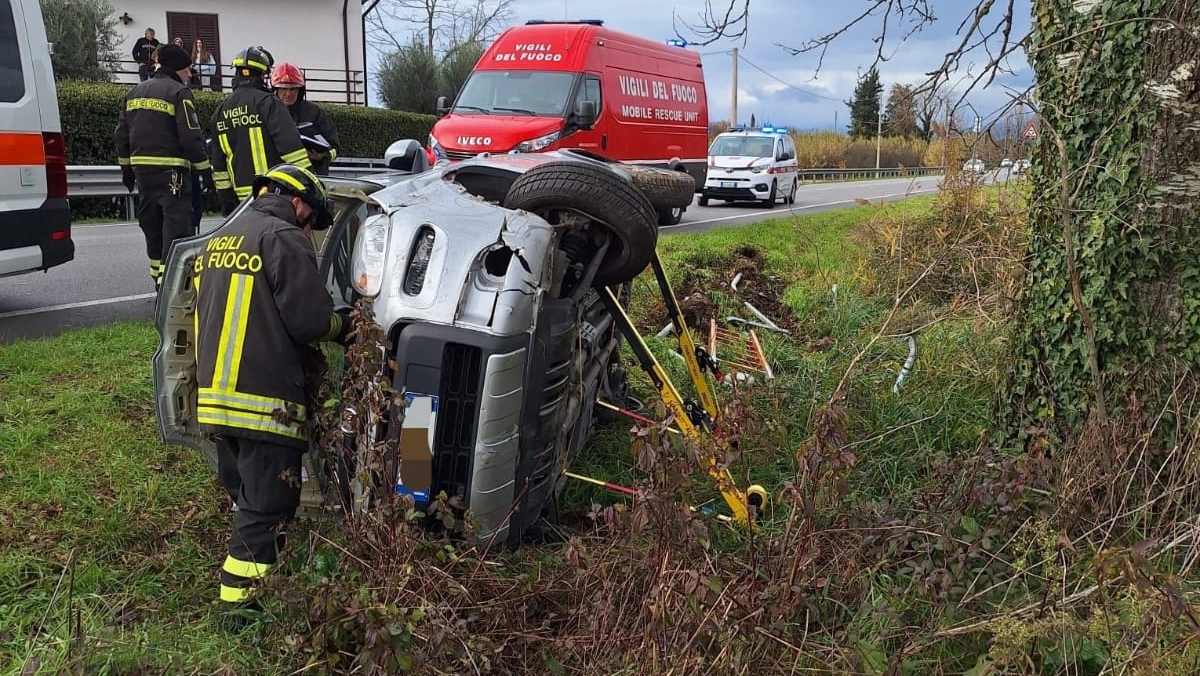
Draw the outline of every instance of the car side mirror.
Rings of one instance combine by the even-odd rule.
[[[447,97],[443,96],[439,96],[436,101],[435,108],[436,116],[440,118],[444,116],[450,112],[449,103]]]
[[[780,154],[779,158],[779,161],[786,161],[791,159],[791,154],[785,151]]]
[[[402,171],[409,171],[416,173],[428,168],[428,160],[425,154],[424,149],[416,139],[402,139],[391,144],[386,150],[384,156],[385,161],[390,169]]]
[[[576,124],[581,129],[588,130],[593,128],[595,124],[597,115],[596,107],[593,101],[584,100],[577,102],[575,112]]]

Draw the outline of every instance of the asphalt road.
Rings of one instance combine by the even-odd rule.
[[[153,311],[153,285],[147,273],[143,237],[136,224],[124,224],[75,226],[72,232],[76,247],[75,260],[45,272],[0,278],[0,345],[16,340],[55,335],[65,330],[130,318],[149,318]],[[707,207],[691,206],[679,225],[661,227],[663,234],[703,231],[719,227],[736,226],[772,218],[845,208],[854,205],[858,199],[891,201],[936,192],[941,177],[924,177],[912,179],[891,179],[806,185],[801,187],[794,205],[779,204],[770,210],[749,204],[714,204]],[[201,229],[215,228],[220,219],[205,220]]]

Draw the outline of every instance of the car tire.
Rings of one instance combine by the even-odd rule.
[[[709,197],[702,195],[697,199],[698,206],[705,207],[709,206]]]
[[[682,207],[658,207],[658,223],[660,226],[665,225],[675,225],[681,222],[685,209]]]
[[[786,199],[786,205],[794,205],[796,201],[798,188],[798,179],[793,178],[792,187],[790,192]]]
[[[691,175],[683,171],[634,165],[619,165],[621,170],[629,174],[632,183],[643,192],[657,209],[683,207],[689,206],[693,201],[695,193],[695,180]]]
[[[778,197],[777,192],[778,187],[777,182],[773,181],[771,185],[771,189],[768,197],[762,202],[761,207],[768,209],[772,209],[774,208]]]
[[[561,212],[573,212],[585,215],[607,230],[613,239],[593,281],[594,286],[611,286],[629,281],[642,272],[649,263],[656,247],[658,235],[656,210],[645,194],[631,183],[608,169],[579,162],[564,161],[544,164],[529,170],[514,181],[503,203],[507,208],[524,210],[539,215],[553,225],[559,224]]]

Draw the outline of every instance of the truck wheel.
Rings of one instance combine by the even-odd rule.
[[[525,210],[539,215],[553,225],[560,225],[569,214],[582,214],[609,233],[613,239],[594,279],[594,285],[610,286],[627,282],[642,272],[649,263],[657,244],[657,212],[644,193],[609,169],[578,162],[567,161],[542,164],[522,174],[513,184],[504,200],[504,207]]]
[[[644,192],[654,206],[659,209],[666,208],[685,207],[691,204],[695,195],[695,180],[691,175],[683,171],[635,165],[620,165],[620,169],[628,173],[634,185]]]

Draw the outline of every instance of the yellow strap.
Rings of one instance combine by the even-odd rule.
[[[165,100],[145,97],[137,98],[129,99],[126,104],[126,111],[141,110],[148,110],[162,113],[174,116],[176,112],[175,104]]]
[[[237,429],[269,433],[303,441],[307,438],[305,430],[282,425],[271,416],[249,412],[236,411],[223,408],[213,408],[197,406],[197,420],[200,425],[213,425]]]
[[[266,173],[270,168],[267,157],[265,141],[262,128],[260,127],[249,127],[248,134],[254,171],[255,175],[261,175]]]
[[[222,602],[237,603],[242,602],[248,599],[250,594],[250,588],[245,588],[233,587],[222,584],[220,587],[220,599]]]
[[[202,161],[197,163],[192,163],[192,167],[197,170],[204,171],[211,169],[211,162],[206,159]]]
[[[282,399],[266,397],[239,392],[232,390],[223,391],[212,388],[199,388],[198,404],[202,406],[215,407],[222,407],[254,413],[273,415],[277,409],[297,411],[292,419],[306,421],[306,406],[289,402]]]
[[[247,561],[240,560],[228,555],[224,562],[223,567],[224,571],[238,577],[250,579],[258,579],[266,576],[272,566],[271,564],[263,564]]]

